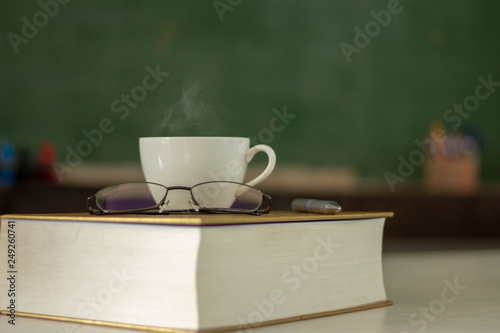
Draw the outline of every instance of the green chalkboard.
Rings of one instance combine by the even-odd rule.
[[[500,19],[500,3],[495,1],[455,0],[431,1],[414,0],[350,1],[249,0],[189,1],[41,1],[4,2],[0,21],[1,49],[1,92],[0,137],[9,137],[16,146],[34,150],[43,140],[51,140],[56,145],[60,161],[65,163],[69,151],[79,151],[83,162],[138,162],[138,137],[188,135],[246,136],[275,147],[280,164],[297,164],[309,166],[352,166],[364,177],[382,178],[385,171],[396,172],[400,156],[406,156],[417,148],[415,141],[428,133],[430,122],[443,118],[445,111],[474,93],[481,77],[500,82]],[[483,180],[500,180],[500,109],[500,89],[493,91],[483,100],[475,111],[452,122],[444,122],[448,129],[470,127],[481,139]],[[420,177],[419,171],[410,177]]]

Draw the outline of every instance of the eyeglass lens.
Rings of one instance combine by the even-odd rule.
[[[262,194],[260,190],[251,187],[243,184],[228,182],[209,182],[196,185],[191,189],[191,193],[198,204],[205,208],[218,210],[219,209],[239,211],[253,211],[258,209],[262,200]]]
[[[96,196],[96,201],[99,207],[104,210],[110,212],[116,212],[130,210],[150,209],[154,207],[163,199],[167,192],[166,188],[157,184],[145,183],[128,183],[105,188],[98,192]]]

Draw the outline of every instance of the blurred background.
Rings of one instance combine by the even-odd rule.
[[[388,210],[397,213],[385,230],[398,249],[420,246],[441,248],[460,240],[460,247],[498,246],[500,214],[495,208],[500,198],[500,40],[499,2],[490,1],[456,0],[429,1],[391,0],[363,1],[233,0],[181,1],[38,1],[4,2],[0,30],[2,36],[0,92],[3,105],[0,115],[0,213],[31,213],[85,211],[85,198],[95,190],[110,184],[142,179],[137,138],[145,136],[242,136],[274,147],[278,157],[277,171],[258,187],[273,195],[275,209],[288,209],[291,198],[304,196],[336,200],[347,210]],[[257,155],[248,176],[260,172],[266,160]]]

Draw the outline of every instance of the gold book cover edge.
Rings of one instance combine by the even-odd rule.
[[[394,216],[394,212],[351,212],[347,211],[334,214],[320,214],[304,213],[288,211],[274,211],[269,214],[265,214],[261,216],[257,216],[245,214],[184,214],[160,215],[152,215],[130,214],[97,216],[86,213],[33,214],[7,214],[0,217],[3,219],[24,219],[44,221],[79,222],[92,222],[146,224],[169,225],[190,225],[199,226],[249,224],[278,223],[305,222],[330,221],[348,220],[378,218],[382,217],[389,218]]]
[[[50,320],[73,323],[118,328],[129,329],[143,331],[166,333],[216,333],[229,332],[239,330],[280,324],[324,317],[360,311],[393,305],[394,303],[389,300],[373,303],[354,307],[305,315],[302,315],[250,324],[226,327],[204,329],[198,330],[191,330],[170,328],[156,327],[133,324],[128,324],[104,321],[57,316],[18,312],[14,315],[21,317]],[[0,310],[0,314],[8,316],[12,314],[8,311]]]

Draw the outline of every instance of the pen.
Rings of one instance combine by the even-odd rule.
[[[314,199],[297,198],[292,201],[291,207],[294,211],[307,212],[313,213],[328,214],[334,214],[340,212],[342,209],[340,205],[337,202],[333,201],[318,200]]]

